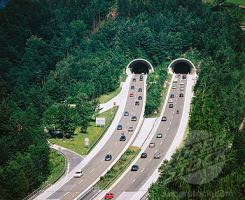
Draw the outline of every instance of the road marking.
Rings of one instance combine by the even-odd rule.
[[[170,123],[171,125],[171,120]]]
[[[173,118],[173,117],[174,116],[170,117]]]
[[[166,129],[169,130],[169,128]]]
[[[110,155],[111,151],[111,149],[109,152]]]
[[[148,161],[150,162],[152,159],[152,158]]]
[[[166,137],[166,134],[163,136]]]
[[[133,109],[134,111],[134,106]]]
[[[94,169],[90,172],[91,174],[94,170]]]
[[[79,185],[83,180],[83,179],[78,183]]]
[[[114,144],[117,145],[117,142]]]
[[[161,146],[162,142],[162,140],[160,143]]]
[[[135,179],[130,183],[132,183],[137,179]]]
[[[100,161],[100,163],[104,161],[104,159]]]
[[[155,154],[157,151],[158,150],[155,150]]]
[[[143,172],[145,168],[143,168],[141,172]]]
[[[174,114],[174,111],[173,112]]]
[[[64,197],[65,196],[69,193],[71,192],[69,192],[65,193]]]
[[[129,125],[129,122],[126,124]]]

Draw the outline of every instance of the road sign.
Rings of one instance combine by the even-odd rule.
[[[105,125],[105,118],[100,118],[96,117],[96,127],[98,125],[102,126],[100,125]]]

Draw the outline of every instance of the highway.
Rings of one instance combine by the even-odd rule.
[[[138,124],[140,115],[141,115],[144,96],[144,91],[138,92],[139,87],[145,90],[144,81],[139,81],[139,75],[134,75],[133,78],[136,78],[136,82],[131,81],[130,86],[134,85],[135,89],[130,89],[127,98],[127,102],[124,110],[129,112],[129,116],[122,115],[119,124],[122,125],[122,130],[117,130],[116,126],[111,138],[107,142],[101,149],[87,165],[83,169],[83,176],[80,178],[72,178],[66,183],[53,193],[46,199],[59,199],[70,200],[75,198],[84,191],[106,170],[122,151],[126,144],[130,139]],[[105,157],[108,153],[112,155],[112,161],[105,161]],[[122,131],[126,137],[126,141],[119,141],[120,135],[121,137]],[[128,132],[128,127],[133,125],[134,131],[132,132]],[[132,116],[137,116],[137,121],[131,121]],[[135,101],[139,101],[140,103],[137,107],[135,104]],[[138,96],[142,96],[143,100],[138,100]],[[131,92],[135,95],[133,97],[129,97]]]
[[[170,98],[173,100],[173,104],[174,108],[169,108],[169,103],[167,103],[163,116],[167,116],[167,121],[161,121],[161,122],[151,142],[155,142],[155,147],[151,148],[147,147],[147,149],[143,152],[147,153],[147,158],[139,158],[135,164],[139,166],[139,171],[130,171],[119,181],[117,185],[114,186],[110,192],[114,193],[114,198],[120,199],[129,199],[133,197],[130,196],[130,192],[137,192],[159,166],[170,147],[174,139],[180,124],[184,103],[184,97],[179,97],[179,94],[182,93],[185,95],[185,91],[181,91],[180,92],[180,87],[184,87],[184,90],[186,89],[186,79],[182,79],[182,74],[180,77],[177,75],[175,76],[178,77],[178,82],[173,84],[173,86],[176,86],[176,90],[171,88],[170,94],[174,94],[174,98]],[[154,154],[157,152],[161,154],[161,159],[154,159]],[[162,138],[156,138],[156,133],[162,133]],[[177,109],[179,109],[179,114],[176,113]],[[184,83],[183,85],[180,85],[180,81]],[[170,99],[168,96],[167,101]]]

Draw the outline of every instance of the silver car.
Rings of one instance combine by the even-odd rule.
[[[129,131],[133,131],[133,127],[129,127],[128,130]]]
[[[74,178],[79,178],[83,175],[83,171],[81,170],[79,171],[78,171],[74,174]]]
[[[173,100],[171,99],[169,99],[168,103],[173,103]]]
[[[180,87],[180,90],[183,91],[184,91],[184,87]]]

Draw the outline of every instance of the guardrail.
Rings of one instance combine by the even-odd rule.
[[[106,126],[102,132],[92,145],[90,146],[86,152],[88,155],[88,153],[96,144],[101,138],[104,134],[106,131],[108,127],[111,123],[111,122],[113,119],[116,112],[118,108],[118,106],[115,106],[115,108],[113,112],[113,114],[111,118]]]
[[[66,170],[67,166],[67,160],[65,155],[61,152],[60,153],[64,156],[65,160],[65,165],[61,174],[51,183],[47,183],[47,182],[42,186],[37,189],[31,193],[26,197],[22,200],[31,200],[35,198],[37,196],[42,192],[44,191],[60,179],[64,174]],[[51,148],[57,151],[57,150],[51,147],[49,148]]]

